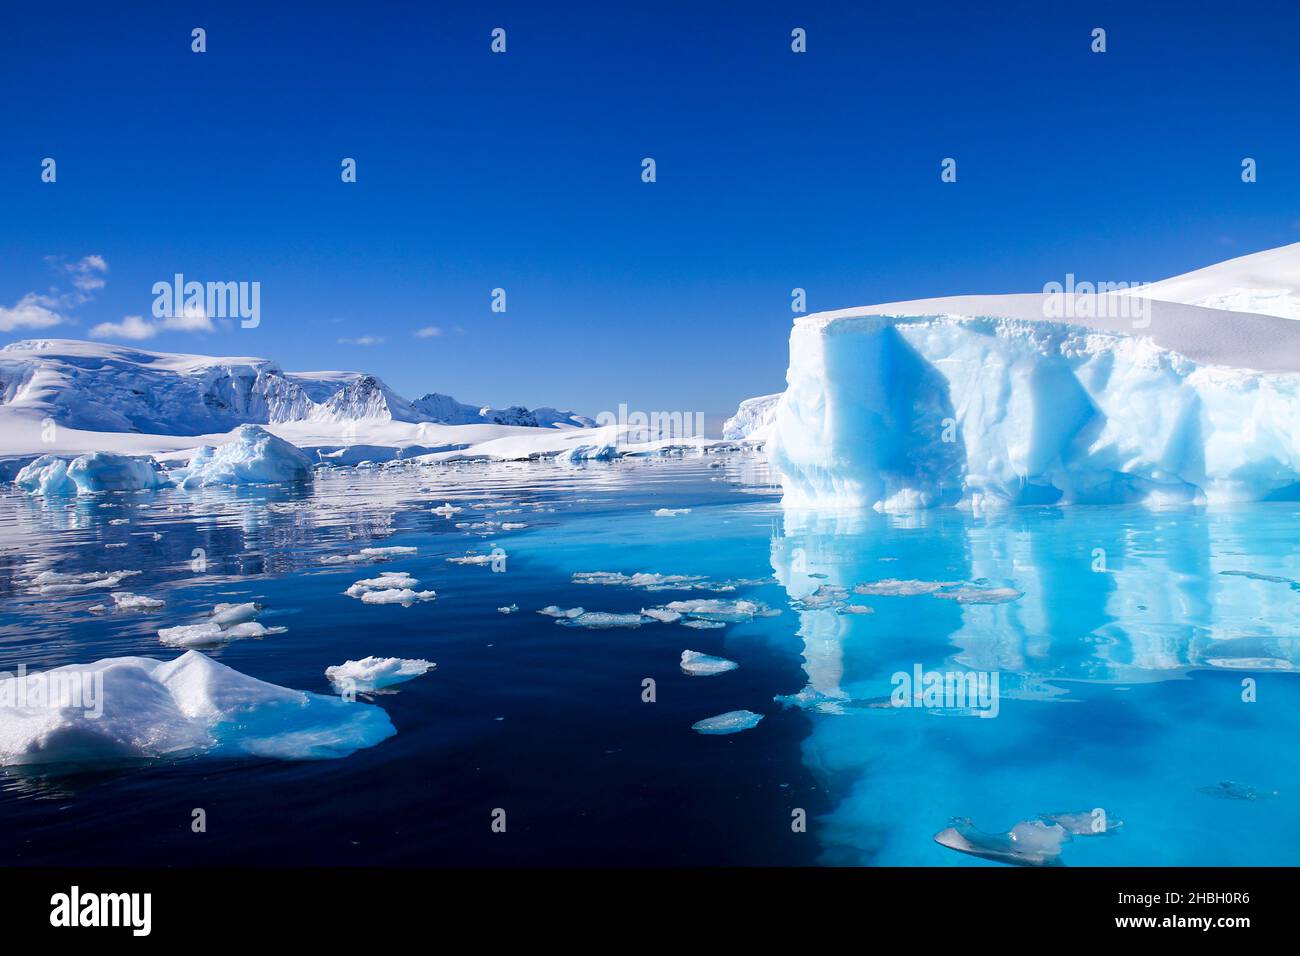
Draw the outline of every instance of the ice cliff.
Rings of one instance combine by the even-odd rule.
[[[775,406],[769,452],[790,505],[901,511],[947,504],[977,507],[1052,503],[1205,502],[1300,498],[1300,324],[1285,317],[1300,280],[1299,244],[1211,268],[1212,280],[1166,280],[1134,296],[1045,294],[953,297],[824,313],[797,318],[791,334],[787,389]],[[1271,303],[1280,316],[1258,315],[1153,298],[1182,294],[1197,301]]]

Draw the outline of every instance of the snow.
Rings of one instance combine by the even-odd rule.
[[[1255,313],[1295,320],[1300,319],[1300,242],[1225,261],[1185,274],[1143,286],[1131,293],[1141,297],[1229,311]]]
[[[368,656],[359,660],[348,660],[344,664],[327,667],[324,674],[339,692],[355,691],[369,692],[401,683],[422,675],[437,667],[434,663],[421,659],[382,658],[373,656]]]
[[[124,611],[141,610],[145,611],[158,609],[165,606],[165,601],[131,593],[118,591],[110,594],[117,610]]]
[[[737,710],[701,720],[692,725],[692,729],[699,733],[709,735],[719,735],[736,733],[753,728],[761,721],[762,715],[746,710]]]
[[[190,459],[187,468],[178,471],[182,489],[218,485],[275,484],[310,480],[312,463],[299,449],[256,425],[242,425],[235,431],[235,440],[216,447],[204,446]]]
[[[44,765],[69,770],[142,761],[196,756],[256,756],[290,760],[339,758],[374,745],[396,733],[386,713],[378,707],[290,689],[257,680],[192,650],[169,662],[139,657],[113,658],[0,680],[0,700],[15,705],[0,707],[0,765]],[[73,687],[78,693],[35,695],[39,688]],[[85,706],[93,695],[95,707]]]
[[[681,670],[692,676],[713,676],[736,669],[740,666],[732,661],[689,649],[682,652],[680,663]]]

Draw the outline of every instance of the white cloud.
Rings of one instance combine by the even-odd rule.
[[[119,323],[104,322],[94,326],[90,331],[90,336],[98,338],[124,338],[132,340],[142,340],[151,338],[157,334],[159,327],[146,321],[141,316],[127,316]]]
[[[422,338],[427,338],[441,336],[443,331],[441,327],[433,326],[427,326],[419,329],[414,332],[415,337]]]
[[[33,329],[46,328],[66,322],[66,317],[53,309],[55,304],[50,298],[33,293],[25,294],[11,309],[0,305],[0,333],[29,328]]]
[[[203,308],[196,303],[190,303],[183,308],[181,316],[167,316],[161,324],[163,328],[176,331],[203,332],[215,332],[215,327],[212,321]]]
[[[108,271],[108,266],[106,260],[98,254],[91,254],[74,263],[64,265],[64,270],[73,276],[72,282],[75,287],[84,292],[94,291],[103,288],[107,281],[102,278]]]
[[[338,338],[338,344],[344,344],[362,346],[366,346],[382,344],[385,340],[383,336],[371,336],[367,335],[356,338]]]

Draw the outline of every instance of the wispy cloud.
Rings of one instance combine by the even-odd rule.
[[[340,338],[337,340],[339,344],[362,346],[368,346],[382,344],[386,339],[381,336],[371,336],[368,335],[355,338]]]
[[[25,329],[42,329],[72,322],[69,311],[90,300],[92,292],[102,289],[106,283],[104,277],[108,271],[108,264],[100,254],[91,254],[69,264],[60,257],[46,257],[47,264],[69,277],[75,291],[62,291],[55,286],[45,294],[30,292],[21,297],[12,307],[0,306],[0,332],[10,332]]]
[[[154,337],[159,331],[158,326],[148,322],[139,316],[127,316],[119,323],[107,322],[101,323],[93,327],[90,331],[90,336],[98,338],[123,338],[131,340],[142,340]]]
[[[437,326],[426,326],[416,330],[413,334],[416,338],[428,338],[441,336],[443,332],[442,328]]]

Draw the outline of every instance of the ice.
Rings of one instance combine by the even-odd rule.
[[[567,626],[597,629],[610,628],[637,628],[646,621],[640,614],[584,611],[576,615],[566,613],[562,615],[551,615],[557,617],[556,623]]]
[[[117,610],[125,611],[140,610],[154,610],[165,606],[165,601],[131,593],[118,591],[110,594],[114,602]]]
[[[575,618],[585,613],[585,609],[580,607],[567,609],[563,609],[555,605],[551,605],[539,610],[538,613],[544,615],[557,618]]]
[[[657,517],[673,517],[690,513],[691,509],[687,508],[660,508],[653,511],[653,515]]]
[[[1198,788],[1199,793],[1223,799],[1228,799],[1254,802],[1254,801],[1274,799],[1279,795],[1277,790],[1261,790],[1249,785],[1228,781],[1221,781],[1217,785]]]
[[[432,513],[447,518],[448,518],[464,509],[452,506],[450,503],[445,503],[441,506],[430,509]]]
[[[702,619],[689,619],[682,622],[683,626],[694,629],[719,629],[725,627],[725,623],[721,621],[717,621]]]
[[[737,441],[761,442],[767,440],[775,417],[776,405],[782,394],[776,393],[748,399],[741,402],[735,415],[727,420],[723,426],[723,439]]]
[[[640,572],[629,575],[621,572],[596,571],[598,572],[576,572],[571,576],[574,584],[631,586],[649,590],[690,590],[698,587],[713,590],[722,589],[709,585],[703,576]]]
[[[52,571],[42,571],[28,582],[29,589],[39,594],[53,595],[72,593],[95,589],[116,587],[126,578],[140,575],[141,571],[131,570],[120,570],[108,572],[63,573]]]
[[[262,609],[260,605],[253,602],[243,603],[221,603],[216,605],[211,613],[212,621],[220,627],[226,627],[253,620]]]
[[[952,821],[949,827],[936,834],[934,838],[937,843],[963,853],[994,861],[1026,866],[1060,866],[1061,845],[1071,839],[1065,828],[1058,825],[1049,826],[1039,821],[1018,822],[1007,834],[992,834],[977,830],[969,819],[957,818]]]
[[[746,710],[739,710],[725,713],[709,718],[701,720],[692,725],[692,729],[699,733],[709,735],[719,735],[736,733],[753,728],[763,719],[762,715]]]
[[[337,691],[344,692],[350,691],[367,692],[391,686],[420,676],[435,668],[435,663],[421,659],[382,658],[368,655],[360,660],[348,660],[344,664],[327,667],[325,673],[326,678],[331,681]]]
[[[959,582],[928,581],[889,579],[885,579],[881,581],[859,584],[853,588],[854,593],[862,595],[889,596],[911,596],[933,594],[945,588],[956,586]]]
[[[513,603],[510,605],[496,608],[499,613],[507,615],[517,612],[519,610],[518,605]]]
[[[99,451],[77,457],[70,462],[48,455],[39,457],[19,471],[13,482],[20,488],[31,495],[58,496],[112,492],[154,490],[169,485],[169,480],[153,457],[137,457]]]
[[[758,602],[741,599],[730,600],[722,599],[695,599],[683,601],[675,601],[665,605],[663,609],[700,619],[722,622],[738,622],[751,621],[757,616],[774,616],[779,613]]]
[[[972,586],[934,592],[934,596],[938,598],[952,600],[962,604],[997,604],[1006,603],[1017,600],[1023,596],[1023,592],[1014,588],[1004,587],[978,587]]]
[[[559,454],[556,460],[574,463],[589,461],[607,461],[618,457],[618,449],[612,444],[607,443],[603,444],[581,444]]]
[[[94,663],[62,667],[26,677],[27,704],[0,707],[0,765],[38,765],[70,771],[88,768],[196,756],[255,756],[290,760],[340,758],[392,736],[396,732],[385,712],[378,707],[285,688],[251,678],[192,650],[169,662],[139,657],[109,658]],[[66,696],[33,703],[30,692],[36,681],[92,689],[102,713],[86,706],[88,693],[78,700]],[[23,690],[17,677],[0,681],[0,700],[10,701]]]
[[[324,564],[337,564],[366,563],[387,561],[394,556],[415,554],[419,550],[415,547],[403,546],[390,546],[388,547],[372,547],[362,548],[358,553],[344,554],[334,554],[322,556],[319,561]]]
[[[493,559],[493,555],[489,553],[479,554],[470,553],[463,556],[453,557],[446,558],[446,562],[463,565],[487,565],[492,563]]]
[[[312,462],[305,454],[293,445],[256,425],[248,424],[237,428],[233,441],[215,447],[203,446],[191,458],[187,467],[179,471],[181,488],[192,488],[216,485],[270,484],[311,480]]]
[[[1145,298],[1163,293],[1148,288],[1137,296],[1072,297],[1068,318],[1053,311],[1057,297],[1047,294],[968,296],[890,304],[798,317],[791,334],[788,386],[778,402],[769,450],[790,507],[906,512],[946,504],[984,509],[1016,504],[1209,503],[1300,497],[1300,326],[1293,320]],[[1294,291],[1299,244],[1224,265],[1187,300],[1259,307],[1229,284],[1252,269],[1254,278],[1241,288],[1258,289],[1269,302],[1287,274]],[[1278,262],[1255,269],[1272,252]],[[1123,314],[1136,303],[1144,314]]]
[[[415,603],[430,601],[436,599],[436,591],[430,590],[416,591],[412,589],[387,589],[385,590],[371,590],[362,594],[360,599],[363,603],[376,605],[397,604],[408,606]]]
[[[689,649],[682,652],[680,663],[681,670],[692,676],[713,676],[736,669],[740,666],[732,661]]]
[[[643,608],[640,612],[641,616],[646,617],[664,623],[674,623],[680,620],[682,616],[680,612],[659,608],[653,608],[647,609]]]
[[[253,619],[263,608],[254,602],[216,604],[207,620],[191,624],[158,629],[158,635],[161,642],[165,645],[189,648],[205,648],[219,646],[233,640],[248,638],[259,638],[285,633],[288,628],[280,627],[267,627]]]
[[[1090,811],[1082,811],[1060,812],[1040,815],[1040,819],[1049,826],[1057,825],[1073,836],[1092,836],[1112,833],[1123,826],[1123,822],[1107,813],[1101,807]]]
[[[358,598],[370,591],[397,588],[413,588],[419,585],[420,581],[406,572],[391,572],[372,578],[359,580],[349,587],[344,593],[351,597]]]
[[[501,529],[506,531],[527,529],[528,525],[527,523],[517,522],[503,522],[501,525]]]

